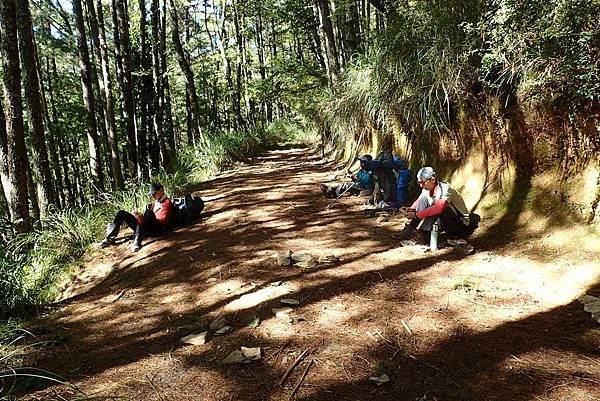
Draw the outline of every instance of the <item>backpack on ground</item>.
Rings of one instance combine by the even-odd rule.
[[[199,218],[204,207],[204,201],[200,197],[194,196],[191,194],[187,194],[182,198],[175,198],[173,202],[175,214],[174,216],[175,226],[181,226],[189,224]]]
[[[374,204],[378,204],[381,202],[392,207],[397,207],[409,204],[409,195],[408,190],[412,177],[412,173],[406,166],[406,161],[397,155],[393,155],[390,151],[382,151],[367,167],[367,171],[372,171],[375,179]]]

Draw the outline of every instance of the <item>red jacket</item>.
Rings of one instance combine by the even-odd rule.
[[[171,199],[165,196],[163,200],[155,201],[152,208],[156,218],[160,225],[165,229],[169,224],[173,215],[174,207]]]

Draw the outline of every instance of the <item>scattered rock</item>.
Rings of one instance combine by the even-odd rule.
[[[368,379],[374,382],[378,385],[381,385],[390,381],[389,377],[385,374],[378,376],[372,376]]]
[[[466,245],[467,243],[467,241],[463,239],[448,239],[447,242],[450,246],[457,246]]]
[[[248,363],[250,362],[244,355],[241,350],[236,350],[232,352],[223,360],[223,364],[228,364],[232,365],[233,364]]]
[[[215,277],[210,277],[212,278],[207,279],[206,283],[213,283],[218,281],[219,280]]]
[[[296,262],[304,262],[313,261],[314,259],[315,258],[311,255],[306,253],[293,253],[291,256],[292,260]]]
[[[292,261],[290,257],[292,253],[292,252],[288,250],[289,251],[280,252],[276,253],[272,256],[277,259],[278,264],[281,266],[287,266],[291,265]]]
[[[261,348],[259,347],[254,347],[250,348],[242,346],[241,351],[244,357],[250,360],[257,360],[261,359]]]
[[[226,318],[218,318],[211,323],[209,327],[210,330],[215,331],[220,329],[227,325],[228,322]]]
[[[283,320],[289,323],[293,322],[292,318],[288,314],[293,311],[293,309],[288,307],[284,307],[282,308],[273,308],[272,311],[274,314],[276,318]]]
[[[386,216],[379,216],[376,221],[378,222],[376,223],[382,223],[390,221],[388,220],[390,219]]]
[[[202,345],[206,344],[207,340],[207,336],[208,332],[206,330],[205,332],[193,334],[188,335],[182,338],[181,341],[187,344],[198,345]]]
[[[276,281],[274,282],[273,282],[269,285],[274,286],[279,286],[283,284],[283,281]]]
[[[279,301],[283,304],[288,305],[299,305],[300,302],[298,300],[294,299],[282,299]]]
[[[584,311],[590,313],[593,319],[600,323],[600,298],[587,295],[582,296],[578,299],[584,306]]]
[[[299,267],[304,268],[312,268],[316,266],[317,266],[317,261],[313,260],[308,260],[310,261],[304,261],[298,262],[295,264]]]
[[[229,333],[232,329],[232,327],[230,326],[225,326],[215,331],[214,335],[221,335]]]
[[[293,311],[293,309],[289,307],[283,307],[281,308],[272,308],[272,312],[274,313],[276,317],[280,317],[278,315],[284,314],[286,315],[291,312]]]
[[[327,264],[331,263],[335,263],[339,261],[339,258],[331,254],[332,255],[328,255],[320,256],[317,261],[319,263]]]

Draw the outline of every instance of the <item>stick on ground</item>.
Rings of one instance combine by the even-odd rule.
[[[295,367],[307,356],[309,352],[308,348],[307,350],[303,351],[287,370],[283,376],[279,384],[282,386]]]
[[[297,383],[294,388],[292,392],[289,397],[289,399],[292,399],[294,395],[299,388],[303,381],[306,376],[309,369],[313,363],[315,359],[311,359],[304,371],[302,375]]]

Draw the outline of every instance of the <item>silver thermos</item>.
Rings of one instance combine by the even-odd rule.
[[[433,224],[430,236],[430,249],[435,252],[438,248],[438,238],[439,228],[437,223]]]

